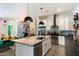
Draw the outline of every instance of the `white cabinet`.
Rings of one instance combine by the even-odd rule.
[[[51,48],[51,38],[49,38],[48,37],[47,42],[48,49]]]
[[[42,55],[45,55],[47,52],[51,47],[51,38],[49,37],[50,38],[46,38],[42,43]]]
[[[29,46],[24,44],[18,43],[16,41],[15,45],[16,43],[16,53],[15,51],[17,57],[18,56],[33,56],[34,52],[33,54],[34,49],[33,51],[34,47],[33,46]]]
[[[19,41],[15,41],[16,47],[16,56],[42,56],[40,55],[44,56],[51,47],[51,38],[49,37],[47,37],[39,43],[35,45],[29,45],[20,41],[19,43]]]
[[[65,46],[65,36],[59,36],[58,43],[60,45]]]

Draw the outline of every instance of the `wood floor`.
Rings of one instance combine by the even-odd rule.
[[[14,56],[14,49],[8,48],[0,52],[0,56]]]
[[[66,35],[65,40],[66,41],[65,46],[66,56],[79,56],[79,41],[76,41],[71,38],[73,37],[67,36]]]
[[[53,45],[52,44],[52,48],[47,52],[46,56],[64,56],[65,54],[65,50],[63,46]],[[14,49],[8,48],[10,49],[8,49],[4,51],[0,52],[0,56],[14,56]]]
[[[47,56],[65,56],[65,47],[56,45],[52,45],[52,47],[48,52],[46,55]]]
[[[74,41],[73,42],[72,37],[67,36],[65,39],[66,43],[65,41],[65,47],[63,46],[56,45],[52,45],[51,49],[49,50],[45,56],[79,56],[79,41]],[[10,48],[10,49],[0,52],[0,56],[14,56],[15,49]]]

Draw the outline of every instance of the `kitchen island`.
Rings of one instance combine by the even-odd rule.
[[[46,54],[47,52],[51,47],[51,40],[50,36],[40,37],[34,36],[30,36],[32,37],[28,37],[16,40],[12,40],[15,42],[16,48],[15,55],[18,56],[42,56]]]

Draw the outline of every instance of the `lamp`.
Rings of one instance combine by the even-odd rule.
[[[41,12],[39,16],[37,17],[42,20],[43,19],[47,19],[49,15],[48,10],[44,10],[43,12],[43,8],[40,8]]]
[[[41,10],[41,17],[40,15],[41,21],[40,20],[39,25],[44,25],[44,21],[43,23],[42,18],[43,14],[42,16],[42,9],[44,8],[40,8]]]
[[[29,16],[28,16],[24,18],[24,22],[29,21],[33,22],[33,19]]]
[[[33,20],[30,16],[27,16],[24,18],[24,22],[29,21],[33,22]],[[28,15],[29,15],[29,2],[28,4]]]
[[[44,25],[44,22],[40,21],[39,24],[40,25]]]

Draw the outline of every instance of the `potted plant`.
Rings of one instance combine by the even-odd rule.
[[[5,39],[5,35],[3,33],[1,36],[1,40],[4,40]]]

